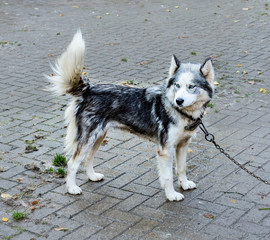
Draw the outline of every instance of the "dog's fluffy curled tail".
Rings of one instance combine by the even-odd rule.
[[[82,83],[82,81],[80,81],[82,68],[84,61],[85,47],[85,43],[82,37],[82,33],[79,29],[75,35],[74,35],[73,39],[69,45],[66,50],[56,61],[55,66],[51,66],[54,73],[52,77],[47,77],[53,86],[49,89],[58,95],[62,95],[68,93],[74,96],[78,95],[79,90]]]

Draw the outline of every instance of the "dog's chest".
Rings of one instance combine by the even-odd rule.
[[[176,125],[172,125],[169,130],[168,139],[171,144],[175,146],[176,146],[180,144],[184,144],[188,142],[191,137],[195,134],[195,131],[188,131],[184,130],[185,125],[182,123],[180,123]]]

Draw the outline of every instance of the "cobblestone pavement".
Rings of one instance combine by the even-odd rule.
[[[184,240],[199,239],[270,239],[270,187],[249,176],[223,156],[209,143],[204,140],[201,133],[193,140],[188,157],[188,176],[197,183],[197,189],[185,192],[185,200],[180,202],[167,202],[159,184],[155,159],[155,148],[153,144],[126,133],[111,131],[97,154],[95,163],[97,171],[105,173],[105,181],[97,183],[88,182],[82,167],[78,175],[80,185],[84,192],[79,196],[68,195],[65,190],[64,179],[55,174],[46,171],[56,153],[63,153],[63,139],[66,133],[63,118],[64,110],[69,100],[68,96],[56,98],[46,91],[48,84],[43,75],[52,73],[49,66],[62,53],[78,28],[82,30],[86,42],[87,52],[84,70],[95,83],[127,83],[142,87],[159,84],[166,78],[171,56],[175,53],[182,61],[201,62],[208,56],[215,56],[214,63],[216,72],[217,92],[205,118],[205,122],[211,132],[215,134],[217,141],[250,170],[270,181],[270,79],[270,0],[230,0],[226,1],[210,0],[170,0],[137,1],[121,0],[102,0],[98,1],[80,0],[43,1],[39,0],[0,0],[0,52],[1,56],[0,75],[0,102],[1,106],[0,125],[1,132],[0,145],[0,189],[1,193],[0,210],[0,235],[2,239],[176,239]],[[26,218],[16,221],[11,216],[16,211],[26,214]]]

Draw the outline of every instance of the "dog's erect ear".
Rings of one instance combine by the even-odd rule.
[[[205,60],[205,61],[202,65],[200,69],[201,74],[205,77],[207,81],[211,84],[214,82],[214,71],[211,59],[210,57]]]
[[[180,66],[180,64],[181,64],[179,59],[177,59],[177,58],[174,54],[171,61],[171,65],[169,71],[169,77],[172,77],[176,71],[177,71]]]

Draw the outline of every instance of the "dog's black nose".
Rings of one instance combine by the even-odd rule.
[[[178,98],[177,97],[176,102],[179,106],[182,106],[183,102],[184,104],[184,99],[180,98]]]

